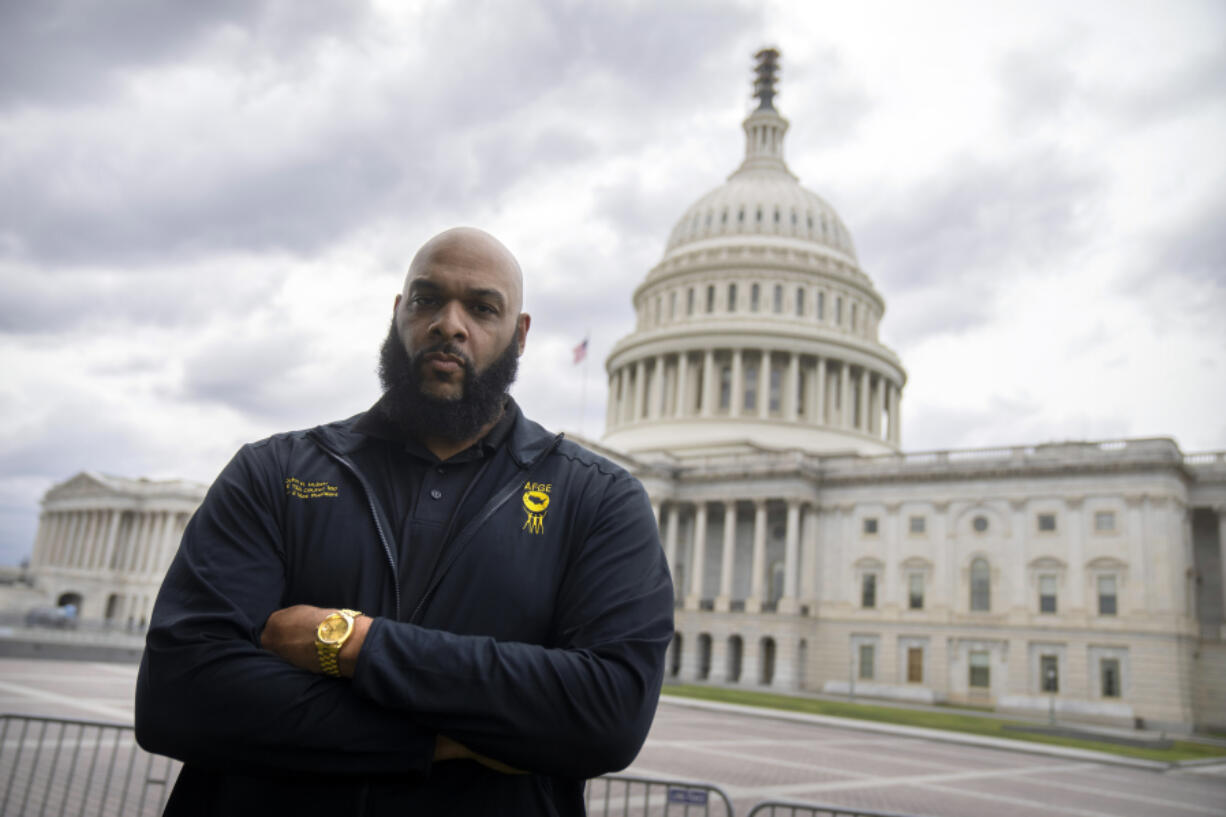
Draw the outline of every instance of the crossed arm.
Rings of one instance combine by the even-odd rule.
[[[456,757],[495,758],[507,767],[582,778],[625,766],[635,755],[650,723],[662,674],[663,653],[672,634],[672,594],[646,498],[636,484],[608,495],[607,525],[580,544],[573,571],[556,599],[559,648],[455,634],[382,618],[362,617],[340,657],[343,680],[320,675],[313,632],[329,609],[299,605],[282,608],[286,567],[277,546],[276,480],[260,479],[241,453],[225,470],[191,524],[158,600],[139,679],[136,714],[138,738],[148,749],[198,763],[294,770],[328,769],[358,773],[429,771],[430,763]]]

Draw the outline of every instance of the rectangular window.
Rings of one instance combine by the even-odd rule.
[[[866,535],[875,535],[878,531],[878,521],[876,517],[867,517],[863,519],[863,533]]]
[[[687,290],[687,296],[686,315],[692,315],[694,311],[695,292],[692,287]]]
[[[1101,690],[1101,696],[1105,698],[1115,698],[1120,697],[1120,669],[1119,660],[1115,658],[1102,658],[1100,664]]]
[[[920,647],[907,647],[907,683],[923,683],[923,649]]]
[[[677,295],[676,291],[669,292],[669,318],[672,319],[676,317]]]
[[[746,366],[744,376],[745,382],[743,406],[744,410],[751,411],[756,409],[757,401],[758,371],[757,366]]]
[[[859,647],[859,659],[858,678],[863,679],[870,680],[874,678],[875,673],[874,666],[874,646],[870,644],[861,644]]]
[[[709,285],[707,289],[707,294],[706,313],[713,313],[715,304],[715,294],[716,290],[714,285]]]
[[[837,297],[836,300],[835,321],[836,325],[842,325],[842,309],[843,301],[841,297]]]
[[[1099,532],[1111,532],[1115,530],[1115,513],[1112,511],[1099,511],[1095,513],[1094,521],[1095,525],[1095,530]]]
[[[755,312],[759,310],[760,288],[756,283],[752,285],[751,290],[750,309]]]
[[[722,366],[720,369],[720,392],[719,405],[721,410],[729,410],[731,403],[731,381],[732,379],[730,366]]]
[[[805,372],[803,368],[800,368],[795,386],[796,408],[798,416],[802,419],[805,417],[806,410],[805,399],[806,392],[805,387]]]
[[[728,298],[727,309],[730,313],[736,311],[737,289],[736,284],[734,283],[728,285]]]
[[[773,310],[776,313],[781,313],[783,310],[783,287],[780,285],[776,285],[774,289]]]
[[[850,309],[850,320],[851,328],[854,332],[857,327],[857,305],[853,302]]]
[[[817,299],[816,316],[818,320],[824,320],[824,292],[817,292]]]
[[[1042,655],[1040,658],[1040,678],[1041,688],[1043,692],[1052,693],[1059,693],[1058,657],[1054,655]]]
[[[924,603],[924,577],[922,573],[915,572],[908,575],[908,583],[909,608],[914,610],[923,609]]]
[[[1053,614],[1057,612],[1057,598],[1056,591],[1057,583],[1056,576],[1052,575],[1043,575],[1039,577],[1039,612],[1044,613]]]
[[[861,599],[862,607],[870,609],[875,608],[876,596],[876,575],[872,573],[866,573],[862,577]]]
[[[796,293],[796,316],[803,316],[805,304],[805,291],[803,287],[798,287]]]
[[[922,516],[911,516],[909,519],[909,532],[912,534],[923,534],[926,530],[926,517]]]
[[[1055,514],[1049,513],[1042,513],[1037,515],[1037,527],[1040,532],[1056,532],[1056,518]]]
[[[783,372],[782,369],[772,367],[769,376],[769,412],[777,413],[781,411],[781,381]]]
[[[1117,600],[1116,577],[1112,575],[1098,576],[1097,582],[1098,600],[1098,615],[1113,616],[1117,614]]]
[[[971,688],[990,688],[990,676],[989,655],[988,651],[970,651],[969,656],[969,666],[968,683]]]

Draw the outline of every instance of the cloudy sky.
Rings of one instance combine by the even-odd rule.
[[[1164,435],[1191,451],[1226,449],[1226,5],[1209,2],[454,2],[51,0],[0,5],[0,564],[16,562],[30,551],[41,493],[80,470],[209,481],[242,442],[362,411],[378,395],[373,361],[408,259],[425,238],[453,224],[478,224],[504,239],[525,265],[533,325],[515,394],[529,414],[551,426],[598,436],[603,428],[605,353],[631,326],[630,292],[660,256],[675,218],[740,163],[753,52],[768,42],[783,51],[778,109],[792,122],[785,155],[801,181],[833,204],[853,233],[862,265],[888,301],[881,333],[909,370],[902,425],[906,450]],[[591,333],[590,367],[571,366],[570,348]]]

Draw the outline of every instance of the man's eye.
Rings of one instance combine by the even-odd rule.
[[[474,311],[482,314],[491,315],[497,314],[497,310],[493,307],[487,304],[475,304],[473,307]]]
[[[411,301],[412,305],[417,306],[432,306],[438,301],[434,296],[418,295],[412,298]]]

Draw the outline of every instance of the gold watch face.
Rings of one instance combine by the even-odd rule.
[[[317,635],[320,641],[327,644],[333,644],[339,642],[348,634],[351,627],[351,622],[338,613],[332,613],[319,624],[317,631]]]

